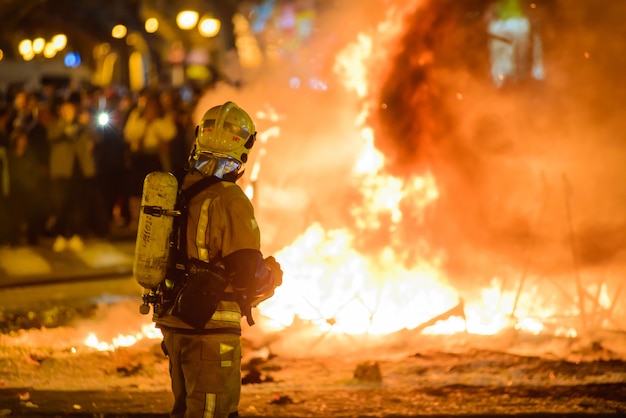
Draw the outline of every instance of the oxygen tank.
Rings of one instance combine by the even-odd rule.
[[[165,278],[167,268],[170,245],[170,238],[173,228],[174,216],[180,215],[180,212],[174,210],[178,189],[178,182],[175,176],[166,172],[156,171],[148,174],[144,179],[140,213],[139,218],[133,267],[133,275],[137,282],[145,289],[155,289]]]

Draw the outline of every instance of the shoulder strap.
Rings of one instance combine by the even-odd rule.
[[[180,187],[182,184],[182,177],[179,181],[179,189],[176,207],[181,213],[181,216],[175,218],[173,243],[177,244],[175,260],[176,263],[185,264],[188,259],[187,246],[187,226],[189,214],[189,202],[202,191],[211,186],[220,182],[222,179],[212,176],[210,177],[205,177],[195,183],[183,191]]]
[[[191,201],[193,197],[194,197],[202,191],[214,184],[220,183],[221,179],[213,176],[209,177],[205,177],[195,183],[188,188],[184,190],[180,189],[180,193],[186,202],[187,203]]]

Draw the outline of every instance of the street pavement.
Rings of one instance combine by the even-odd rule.
[[[67,286],[79,286],[84,291],[114,293],[119,288],[126,289],[135,283],[127,279],[132,275],[135,240],[134,234],[128,233],[105,239],[88,238],[83,240],[82,248],[54,251],[52,238],[43,238],[37,246],[0,246],[0,305],[5,306],[30,304],[41,305],[43,301],[68,294],[77,295],[76,290],[67,291]],[[83,417],[142,417],[167,417],[171,399],[170,393],[136,393],[132,395],[113,391],[95,391],[82,393],[70,392],[38,391],[28,388],[0,387],[0,416],[9,416],[29,418],[62,416]],[[97,286],[84,285],[80,283],[91,283],[95,279],[106,279]],[[77,408],[84,401],[88,401],[89,408]],[[28,393],[31,399],[24,401],[22,393]]]
[[[132,266],[135,243],[133,237],[128,236],[124,238],[108,239],[86,239],[81,250],[66,250],[57,252],[52,249],[52,240],[46,241],[35,247],[0,248],[0,293],[16,302],[19,295],[26,296],[28,303],[38,303],[32,292],[40,288],[50,296],[50,286],[38,286],[56,283],[53,287],[76,286],[92,278],[120,278],[116,280],[103,280],[96,286],[80,286],[92,290],[103,291],[104,284],[133,284],[129,277],[132,273]],[[172,402],[171,393],[162,391],[129,391],[117,390],[53,391],[0,385],[0,416],[31,418],[69,417],[74,418],[166,418]],[[359,403],[357,386],[340,386],[335,390],[328,390],[322,387],[318,388],[319,396],[315,395],[307,401],[300,401],[292,405],[272,406],[257,392],[248,388],[242,392],[242,417],[255,418],[317,417],[336,416],[375,416],[370,414],[350,414],[345,409],[355,410],[356,406],[345,403]],[[612,413],[594,412],[593,407],[599,400],[593,400],[587,392],[579,405],[587,404],[588,412],[577,413],[542,412],[516,413],[513,406],[509,414],[496,414],[466,413],[457,415],[432,413],[427,411],[425,406],[417,404],[419,389],[410,394],[407,404],[415,405],[414,411],[404,414],[380,412],[374,415],[378,417],[411,418],[496,418],[522,415],[526,418],[589,418],[624,416],[622,409]],[[445,398],[426,394],[421,397],[435,405],[446,402]],[[311,388],[310,384],[305,391],[296,389],[292,398],[303,398]],[[457,384],[446,387],[461,391],[474,386]],[[276,390],[280,393],[287,392],[289,387],[280,382]],[[455,395],[448,400],[453,404],[464,401]],[[513,405],[516,398],[514,392],[506,401]],[[401,404],[400,395],[393,402]],[[370,393],[366,386],[361,390]],[[0,305],[7,303],[0,298]]]
[[[61,251],[54,251],[53,246],[53,240],[49,238],[43,238],[37,246],[30,246],[0,247],[0,288],[32,285],[101,277],[112,277],[132,274],[135,240],[133,236],[129,234],[108,239],[90,238],[83,240],[82,248],[78,249],[67,248]]]

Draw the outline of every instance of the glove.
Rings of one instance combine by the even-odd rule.
[[[280,264],[272,255],[264,259],[266,266],[268,267],[273,278],[273,286],[276,287],[280,286],[282,283],[283,275],[283,271]]]
[[[273,296],[275,288],[281,285],[282,283],[283,272],[280,265],[272,255],[263,260],[262,267],[265,270],[263,275],[257,275],[256,279],[257,279],[254,299],[251,303],[251,306],[256,306],[263,301],[268,299]]]

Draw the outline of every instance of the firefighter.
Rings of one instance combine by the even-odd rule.
[[[195,192],[177,204],[181,214],[175,221],[173,245],[168,281],[174,282],[173,289],[177,289],[176,281],[185,276],[187,281],[182,289],[175,290],[174,305],[161,313],[155,308],[154,321],[163,334],[163,350],[169,358],[171,383],[174,399],[171,417],[237,417],[241,386],[241,318],[245,315],[252,326],[251,308],[273,294],[275,287],[282,283],[282,269],[273,257],[263,258],[260,249],[260,234],[251,202],[236,181],[242,176],[247,159],[256,138],[255,126],[250,116],[232,101],[208,109],[197,127],[195,144],[183,171],[174,173],[178,179],[179,196],[195,188]]]

